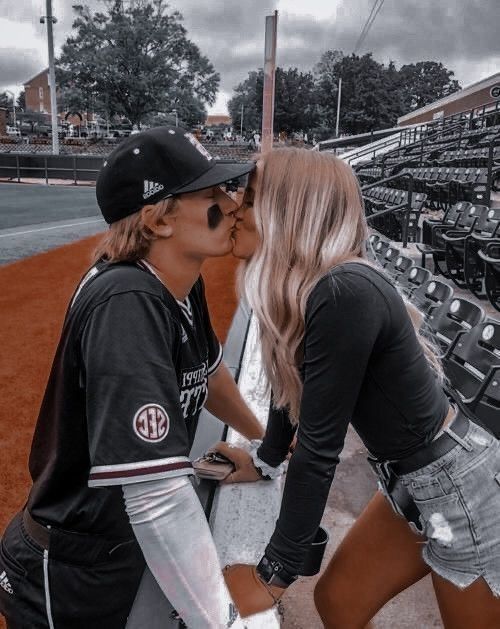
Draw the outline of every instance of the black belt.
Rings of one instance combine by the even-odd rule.
[[[22,514],[22,525],[27,535],[39,546],[44,550],[50,551],[51,556],[56,559],[90,565],[96,562],[106,560],[118,548],[124,545],[130,546],[130,552],[137,543],[135,538],[110,538],[105,536],[82,533],[55,528],[50,528],[36,521],[25,508]]]
[[[50,544],[50,529],[34,520],[27,509],[24,509],[22,516],[23,524],[25,530],[34,541],[45,550],[49,550]]]
[[[457,441],[446,432],[443,432],[438,438],[408,457],[400,460],[387,462],[393,472],[398,475],[404,475],[415,471],[431,463],[442,456],[446,454],[457,445]],[[468,432],[470,425],[470,420],[458,410],[456,418],[446,427],[462,439]]]
[[[420,512],[412,497],[400,479],[400,476],[413,472],[433,462],[450,451],[457,445],[457,441],[445,431],[440,436],[428,445],[409,457],[395,461],[380,461],[368,456],[368,461],[373,468],[379,479],[379,483],[394,510],[405,518],[413,529],[420,533],[424,533],[424,524],[420,517]],[[464,437],[470,427],[470,420],[459,411],[456,417],[447,427],[460,438]]]

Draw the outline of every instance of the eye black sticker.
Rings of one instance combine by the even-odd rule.
[[[208,225],[210,229],[215,230],[223,220],[224,216],[218,204],[215,204],[208,208],[207,213]]]

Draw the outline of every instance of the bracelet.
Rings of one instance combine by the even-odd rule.
[[[272,480],[281,476],[284,471],[284,463],[282,463],[276,467],[270,466],[259,458],[257,454],[258,449],[262,443],[262,440],[255,439],[250,441],[250,446],[249,453],[252,458],[254,466],[264,481],[265,480]]]

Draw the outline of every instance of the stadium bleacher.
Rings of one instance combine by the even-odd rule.
[[[434,342],[442,358],[449,394],[478,422],[500,437],[500,320],[494,313],[500,310],[500,168],[500,126],[499,111],[481,115],[454,116],[429,126],[414,143],[392,150],[369,161],[358,162],[355,169],[361,182],[366,214],[372,232],[367,242],[368,257],[382,267],[402,294],[419,309],[423,318],[420,332]]]

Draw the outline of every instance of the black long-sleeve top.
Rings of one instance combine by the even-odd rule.
[[[266,549],[267,556],[282,563],[289,572],[298,574],[321,520],[349,423],[351,423],[371,454],[382,460],[394,460],[409,456],[434,438],[447,414],[448,401],[436,377],[427,363],[403,301],[395,288],[383,274],[363,263],[349,262],[336,267],[318,282],[308,300],[305,319],[304,360],[301,370],[303,381],[297,444],[289,463],[280,513],[275,530]],[[269,465],[276,466],[285,458],[294,431],[285,410],[271,408],[265,437],[257,455]]]

